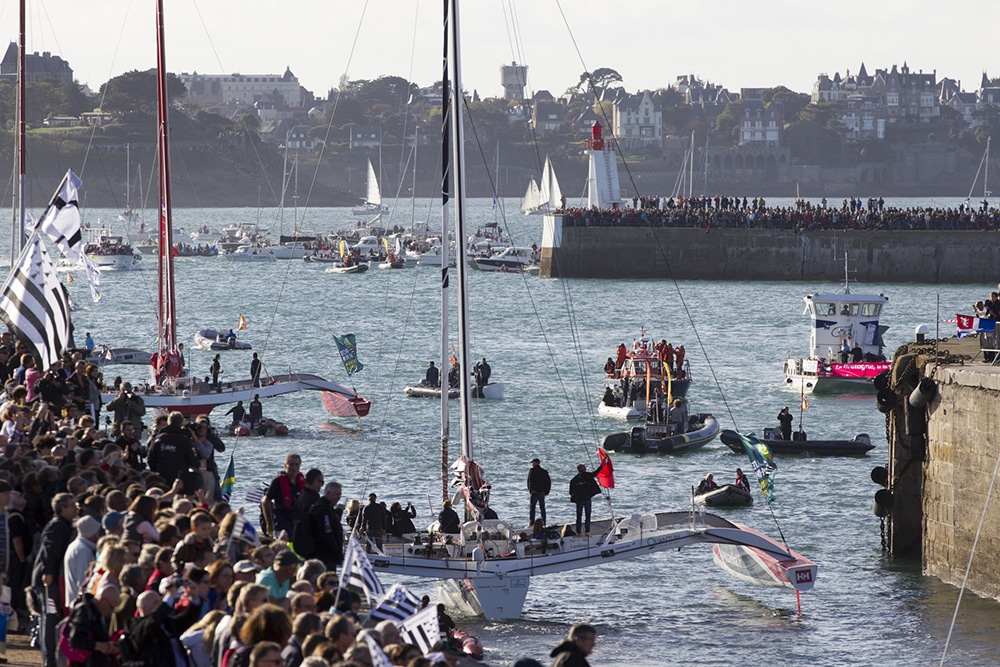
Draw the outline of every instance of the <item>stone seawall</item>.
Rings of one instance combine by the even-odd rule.
[[[561,216],[545,216],[540,276],[545,277],[592,278],[657,278],[661,279],[843,281],[843,255],[850,253],[852,278],[864,283],[909,282],[934,283],[967,283],[993,277],[1000,262],[1000,234],[993,232],[947,231],[862,231],[856,232],[814,231],[797,233],[785,230],[619,227],[563,227]]]
[[[879,392],[878,403],[887,414],[889,450],[887,484],[890,502],[881,504],[887,523],[885,548],[894,556],[921,559],[923,573],[955,586],[961,586],[985,508],[984,521],[967,583],[968,590],[985,597],[1000,599],[1000,581],[995,574],[1000,570],[1000,505],[995,496],[986,504],[1000,450],[1000,368],[983,362],[976,337],[904,344],[896,352],[889,386]],[[909,399],[916,388],[930,399],[925,404],[914,407]]]

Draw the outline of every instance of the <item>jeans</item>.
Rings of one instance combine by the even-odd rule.
[[[546,522],[545,496],[543,493],[531,491],[530,496],[530,516],[529,523],[534,524],[536,516],[536,503],[540,509],[540,517],[544,525]]]
[[[578,535],[581,533],[581,515],[585,512],[585,526],[584,533],[590,533],[590,528],[592,505],[591,499],[589,498],[584,501],[576,503],[576,531]]]

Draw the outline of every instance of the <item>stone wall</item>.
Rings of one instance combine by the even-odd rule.
[[[987,232],[954,231],[796,232],[786,230],[617,227],[562,227],[560,216],[546,216],[543,238],[541,272],[542,277],[617,278],[659,278],[729,280],[843,281],[843,254],[848,251],[851,261],[852,279],[865,283],[906,282],[946,283],[967,283],[971,276],[993,275],[1000,261],[1000,236]]]
[[[986,514],[969,577],[968,589],[982,596],[1000,599],[1000,537],[1000,484],[987,505],[987,498],[1000,453],[1000,368],[975,363],[970,365],[941,366],[928,373],[938,384],[938,396],[929,404],[927,455],[924,463],[923,512],[923,571],[948,583],[961,586],[984,507]]]

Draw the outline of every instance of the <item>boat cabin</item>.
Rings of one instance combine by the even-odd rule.
[[[812,324],[810,339],[810,358],[831,361],[841,361],[840,354],[845,342],[854,352],[849,361],[876,361],[883,357],[883,334],[889,327],[879,325],[879,317],[888,298],[882,294],[866,295],[844,292],[832,294],[812,294],[805,297],[806,313],[810,316]],[[854,357],[858,354],[862,355],[859,360]]]
[[[356,251],[363,257],[372,253],[379,254],[380,250],[380,245],[378,237],[374,236],[362,236],[358,242],[351,246],[351,249]]]

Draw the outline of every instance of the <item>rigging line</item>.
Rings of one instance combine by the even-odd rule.
[[[1000,470],[1000,456],[998,456],[986,496],[974,539],[971,547],[967,564],[949,628],[940,663],[941,667],[943,667],[956,622],[963,595],[966,588],[974,557],[977,549],[990,500],[996,485],[998,474]]]
[[[219,67],[219,72],[222,73],[227,71],[223,67],[218,53],[213,40],[198,6],[197,0],[192,0],[192,5],[198,17],[200,23],[205,33],[206,38]]]
[[[400,153],[399,162],[403,162],[406,155],[405,163],[409,166],[409,158],[406,151],[406,143],[407,129],[410,118],[405,109],[410,106],[413,95],[411,88],[414,83],[412,78],[415,60],[416,40],[419,12],[419,0],[416,0],[414,12],[413,37],[411,44],[411,52],[409,68],[407,75],[407,100],[404,106],[402,133],[400,144]],[[391,222],[399,201],[400,194],[407,176],[407,168],[400,170],[399,179],[393,210],[389,212],[389,222]],[[415,142],[419,140],[419,122],[415,126]],[[411,196],[416,197],[414,192]]]
[[[127,23],[128,16],[132,3],[131,0],[126,7],[123,18],[122,24],[112,57],[111,64],[109,68],[107,81],[110,82],[114,68],[114,64],[117,58]],[[85,174],[87,161],[92,148],[98,125],[96,122],[91,131],[80,168],[79,173],[80,178],[83,179]],[[100,97],[99,108],[103,108],[109,86],[106,83]]]
[[[266,167],[257,145],[254,140],[255,136],[259,142],[260,140],[259,135],[253,132],[247,122],[247,114],[243,114],[239,120],[244,130],[244,134],[252,149],[259,165],[265,181],[274,200],[277,201],[278,196],[274,189]]]
[[[331,110],[323,142],[316,162],[316,166],[306,194],[303,207],[302,220],[304,221],[309,209],[309,204],[314,189],[318,180],[319,172],[329,141],[332,131],[333,123],[340,100],[349,81],[347,74],[350,70],[357,47],[363,23],[369,4],[369,0],[365,0],[354,36],[348,57],[345,72],[341,79],[341,85]]]

